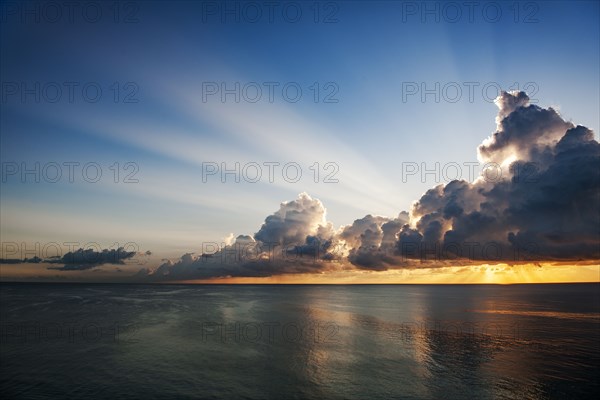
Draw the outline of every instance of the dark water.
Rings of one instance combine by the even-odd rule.
[[[600,392],[600,284],[485,286],[431,286],[427,285],[399,286],[194,286],[1,284],[1,398],[119,398],[144,399],[160,398],[389,399],[550,399],[595,398]]]

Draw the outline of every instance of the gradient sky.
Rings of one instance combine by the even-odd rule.
[[[104,249],[134,241],[141,251],[152,251],[148,264],[200,250],[203,242],[221,242],[231,234],[254,234],[283,201],[295,200],[302,191],[323,202],[328,218],[336,229],[368,214],[396,217],[432,186],[449,182],[440,177],[414,175],[402,180],[402,163],[433,164],[477,162],[477,146],[496,129],[496,88],[526,90],[533,104],[557,109],[565,120],[588,127],[598,140],[600,99],[600,56],[599,3],[595,1],[492,2],[503,14],[494,22],[494,8],[483,14],[483,1],[475,10],[471,21],[468,8],[461,7],[462,16],[452,24],[453,12],[442,2],[347,1],[317,3],[318,16],[312,2],[285,2],[276,8],[271,23],[266,2],[254,2],[264,15],[253,24],[253,9],[243,15],[244,2],[141,1],[120,4],[118,23],[108,3],[99,2],[103,17],[90,24],[77,7],[71,22],[64,8],[59,22],[18,13],[12,3],[3,2],[0,39],[2,94],[0,150],[4,173],[8,165],[79,162],[73,184],[64,176],[56,183],[33,181],[33,176],[3,175],[0,197],[2,243],[96,242]],[[263,177],[259,183],[220,181],[218,174],[203,181],[203,163],[267,162],[298,163],[304,173],[297,183],[286,182],[277,168],[272,184]],[[267,99],[267,88],[257,103],[202,94],[210,82],[229,86],[277,81],[272,104]],[[423,103],[419,94],[402,98],[407,84],[424,82],[429,88],[454,82],[463,89],[456,103],[428,95]],[[81,165],[91,162],[100,164],[104,176],[95,184],[83,180]],[[302,87],[303,95],[298,102],[285,101],[281,88],[290,81]],[[62,98],[54,104],[44,98],[43,88],[54,81],[63,85]],[[89,82],[100,86],[103,94],[97,103],[86,101],[80,89]],[[324,163],[336,163],[338,183],[324,183]],[[135,163],[137,183],[123,183],[127,162]],[[21,100],[23,87],[32,88],[38,81],[42,87],[39,101],[26,92]],[[314,182],[311,167],[317,161],[322,169],[318,184]],[[77,82],[72,103],[63,82]],[[241,12],[238,22],[235,14],[218,15],[224,6]],[[110,166],[119,162],[119,182],[115,184]],[[303,12],[297,23],[287,21],[297,8]],[[466,82],[476,82],[473,99],[469,99]],[[420,15],[425,5],[440,13]],[[335,89],[334,102],[324,102],[324,97]],[[319,101],[314,101],[314,82],[319,88]],[[132,103],[122,101],[135,88]],[[113,100],[115,81],[121,98]],[[44,3],[26,2],[33,10]],[[481,90],[491,83],[486,97]],[[11,94],[15,84],[20,92]]]

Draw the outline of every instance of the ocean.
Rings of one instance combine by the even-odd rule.
[[[2,399],[102,398],[119,399],[567,399],[596,398],[600,393],[600,284],[490,285],[140,285],[118,284],[30,284],[4,283],[0,285],[0,389]]]

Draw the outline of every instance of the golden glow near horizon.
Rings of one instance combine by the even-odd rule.
[[[398,269],[383,271],[350,270],[312,274],[279,275],[275,276],[258,278],[238,277],[193,281],[197,283],[205,283],[250,284],[254,283],[273,284],[510,284],[533,283],[565,283],[582,282],[600,283],[600,263],[572,264],[544,263],[513,265],[504,264],[492,265],[479,265],[410,269]]]
[[[575,263],[557,262],[546,262],[510,265],[506,264],[491,264],[414,268],[391,269],[384,271],[361,270],[349,267],[312,274],[285,274],[266,277],[232,277],[178,281],[165,281],[160,283],[202,283],[225,284],[515,284],[538,283],[564,283],[587,282],[600,283],[600,259]],[[137,271],[121,265],[107,265],[97,268],[92,277],[84,271],[62,271],[59,276],[56,271],[48,270],[46,264],[0,264],[0,276],[2,281],[50,281],[59,277],[58,282],[78,281],[99,282],[123,281],[124,274],[131,275]]]

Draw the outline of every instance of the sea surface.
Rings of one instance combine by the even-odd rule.
[[[106,398],[115,399],[438,399],[596,399],[600,392],[600,284],[507,285],[197,285],[51,284],[0,284],[0,399]]]

